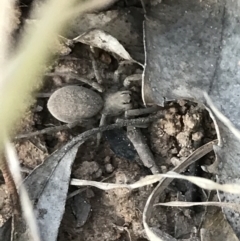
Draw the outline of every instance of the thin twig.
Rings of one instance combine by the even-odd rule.
[[[43,93],[38,93],[34,96],[37,98],[49,98],[50,97],[52,93],[45,93],[41,92]]]
[[[103,126],[106,125],[107,121],[107,117],[104,113],[103,115],[102,113],[99,126]],[[99,147],[102,137],[102,133],[101,132],[97,134],[97,147]]]
[[[132,143],[136,150],[144,166],[150,169],[153,174],[159,174],[160,172],[158,167],[155,162],[154,157],[145,140],[140,130],[134,127],[128,127],[127,130],[127,135],[129,139]]]
[[[106,131],[115,129],[124,127],[125,126],[133,126],[141,124],[144,119],[145,118],[140,118],[140,120],[136,119],[132,119],[126,120],[123,122],[100,127],[91,129],[91,130],[86,131],[83,133],[79,135],[74,138],[68,143],[65,145],[67,145],[66,149],[69,146],[73,146],[80,142],[84,142],[93,135],[97,134],[97,133]]]
[[[125,111],[125,116],[126,118],[139,116],[147,114],[151,114],[157,111],[162,109],[162,107],[157,106],[154,106],[150,107],[137,109],[133,109]]]
[[[52,127],[46,128],[42,130],[37,131],[29,133],[17,135],[14,139],[15,140],[24,139],[34,137],[39,135],[48,134],[55,132],[61,131],[63,130],[70,129],[78,125],[81,122],[75,122],[73,123],[67,124],[59,126]]]
[[[92,47],[90,47],[90,58],[92,62],[92,65],[96,79],[99,84],[102,84],[103,82],[102,78],[99,72],[98,65],[97,67],[97,62],[93,54],[94,52],[94,48]]]
[[[55,72],[51,73],[46,73],[45,76],[59,76],[66,77],[71,79],[75,79],[80,81],[86,84],[87,84],[98,91],[102,93],[104,90],[104,88],[98,83],[92,80],[81,77],[80,78],[77,74],[69,72],[65,73],[67,72]]]
[[[165,116],[161,113],[156,113],[158,114],[146,117],[139,118],[133,119],[127,119],[129,120],[123,119],[117,119],[116,122],[118,124],[124,124],[126,121],[127,123],[131,122],[132,124],[130,125],[135,126],[136,126],[149,123],[153,121],[164,117]]]
[[[73,128],[74,127],[81,124],[80,120],[79,122],[76,122],[59,126],[46,128],[42,130],[24,134],[17,135],[14,139],[15,140],[30,138],[36,136],[40,135],[47,134],[64,130]],[[138,126],[142,124],[149,123],[154,120],[152,119],[154,118],[150,118],[146,117],[148,118],[141,118],[125,120],[119,119],[117,120],[116,124],[112,124],[116,126],[115,128],[121,127],[124,126]],[[104,127],[103,126],[98,129],[100,129],[99,133],[100,132],[106,128],[107,131],[108,126]],[[93,131],[98,128],[94,128]],[[84,121],[83,119],[82,121]]]

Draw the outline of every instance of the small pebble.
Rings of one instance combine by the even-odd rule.
[[[188,113],[184,116],[183,117],[183,122],[186,129],[190,130],[194,130],[198,128],[200,124],[201,120],[201,115],[198,113],[196,113],[192,114]]]
[[[109,64],[107,65],[111,64],[112,61],[110,55],[106,53],[102,53],[100,57],[100,60],[104,63]]]
[[[105,169],[107,173],[112,173],[114,169],[111,163],[109,163],[105,165]]]
[[[177,154],[178,152],[177,148],[174,148],[170,150],[171,154]]]
[[[185,216],[190,219],[192,218],[192,210],[188,209],[183,209],[183,212],[184,216]]]
[[[189,133],[187,132],[180,132],[176,137],[177,140],[180,146],[185,147],[190,145],[191,143],[189,136]]]
[[[106,164],[110,163],[110,156],[106,156],[104,159],[104,163]]]
[[[86,191],[86,198],[90,199],[94,197],[95,197],[95,195],[92,189],[90,188],[89,187]]]
[[[63,81],[62,81],[61,77],[57,76],[54,76],[52,79],[54,83],[55,86],[59,87],[63,85]]]
[[[176,102],[181,106],[181,107],[186,105],[187,103],[185,100],[181,99]]]
[[[102,173],[102,171],[98,163],[94,161],[90,162],[89,161],[86,161],[82,162],[80,167],[78,167],[75,171],[74,169],[73,175],[75,178],[89,180],[93,180],[93,179],[101,177]]]
[[[97,170],[98,171],[94,173],[93,177],[96,178],[100,178],[102,175],[102,170],[100,168]]]
[[[162,173],[166,173],[168,171],[166,166],[161,166],[161,169]]]
[[[177,166],[181,163],[180,159],[176,157],[172,157],[170,160],[173,166]]]
[[[43,109],[43,107],[39,105],[37,105],[34,110],[34,112],[41,112]]]
[[[195,141],[200,141],[203,137],[204,136],[202,132],[196,132],[192,134],[192,140]]]

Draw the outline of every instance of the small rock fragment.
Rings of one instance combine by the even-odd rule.
[[[102,175],[102,171],[103,170],[99,169],[93,174],[93,178],[96,179],[101,177]]]
[[[75,178],[88,180],[92,180],[96,178],[98,178],[102,175],[102,171],[98,163],[94,161],[90,162],[88,161],[84,161],[79,168],[74,171],[73,175]]]
[[[202,132],[199,131],[192,134],[192,140],[195,141],[201,141],[201,140],[204,136]]]
[[[202,120],[200,113],[196,113],[190,114],[192,113],[188,113],[184,116],[183,117],[183,122],[186,129],[191,130],[196,130],[199,126],[201,122],[201,118]]]
[[[174,136],[178,134],[182,129],[181,116],[177,113],[177,109],[173,107],[169,109],[168,109],[165,115],[165,119],[163,119],[159,122],[161,122],[161,127],[165,133],[166,133],[171,136]]]
[[[105,169],[107,173],[112,173],[114,169],[111,163],[109,163],[105,165]]]
[[[179,152],[178,156],[181,157],[187,157],[191,154],[191,150],[188,150],[190,149],[183,147],[185,148],[182,148]]]
[[[86,197],[87,199],[91,199],[91,198],[95,197],[95,195],[92,189],[90,188],[89,187],[86,191]]]
[[[110,156],[106,156],[104,159],[104,163],[106,164],[110,163]]]
[[[162,173],[166,173],[168,170],[166,166],[161,166],[161,169]]]
[[[76,227],[79,228],[83,226],[87,221],[91,211],[91,205],[79,194],[75,196],[72,201],[72,210],[76,218],[76,223],[77,221]]]
[[[185,147],[186,147],[191,145],[191,141],[189,137],[189,133],[185,132],[180,132],[176,137],[177,140],[180,146]]]
[[[177,166],[181,163],[180,159],[176,157],[172,157],[170,160],[173,166]]]

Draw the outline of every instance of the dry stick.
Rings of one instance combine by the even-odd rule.
[[[130,140],[135,148],[144,166],[145,166],[150,169],[153,174],[159,174],[160,172],[155,162],[154,157],[145,140],[140,130],[134,127],[128,127],[127,130],[127,135]]]
[[[94,52],[94,48],[90,46],[90,58],[92,62],[92,65],[96,79],[99,84],[102,84],[103,82],[102,78],[99,72],[98,65],[97,67],[97,62],[93,54]]]
[[[148,123],[152,121],[152,119],[146,118],[136,118],[138,119],[121,120],[115,124],[114,124],[107,126],[103,126],[98,128],[94,128],[90,130],[83,133],[82,134],[90,132],[91,133],[93,133],[91,135],[107,130],[109,130],[126,126],[130,125],[131,126],[139,125],[143,123]],[[39,131],[23,134],[18,135],[13,139],[16,140],[27,138],[30,138],[35,136],[44,134],[49,133],[56,132],[62,130],[69,129],[74,127],[81,123],[82,122],[75,122],[73,123],[55,127],[50,127]],[[97,132],[95,131],[98,130]]]
[[[146,117],[139,118],[133,119],[122,119],[118,118],[116,121],[117,124],[124,124],[124,123],[129,121],[130,120],[131,120],[133,124],[136,119],[136,123],[131,126],[143,125],[141,124],[147,124],[155,120],[159,120],[157,119],[162,118],[164,117],[163,113],[157,113],[157,114]]]
[[[29,138],[40,135],[47,134],[60,131],[73,128],[73,127],[77,126],[80,122],[73,122],[75,123],[66,124],[64,125],[46,128],[42,130],[29,133],[17,135],[14,139],[15,140],[23,139],[28,138]]]
[[[139,119],[134,119],[124,120],[123,122],[109,125],[107,126],[103,126],[98,128],[94,128],[90,130],[86,131],[83,133],[79,135],[74,138],[68,143],[66,144],[66,148],[72,147],[73,146],[80,142],[84,142],[93,135],[97,134],[97,133],[109,130],[111,130],[119,128],[126,126],[133,126],[138,125],[144,121],[144,118],[137,118]],[[149,122],[149,120],[147,117],[146,120],[147,118]]]
[[[104,88],[98,83],[89,79],[83,78],[84,77],[79,77],[77,74],[73,73],[57,72],[53,72],[55,73],[46,73],[45,76],[61,76],[73,79],[75,79],[87,84],[95,89],[100,92],[103,92],[104,90]]]
[[[60,56],[59,55],[58,60],[65,60],[76,61],[80,61],[80,58],[79,57],[65,56]]]
[[[107,121],[107,117],[104,113],[103,115],[102,113],[99,126],[103,126],[106,125]],[[99,147],[102,137],[102,133],[101,132],[97,134],[97,147]]]
[[[157,106],[153,106],[151,107],[136,109],[134,109],[125,111],[125,116],[126,118],[139,116],[147,114],[151,114],[159,110],[161,110],[164,108]]]
[[[23,139],[25,138],[29,138],[40,135],[47,134],[64,130],[70,129],[82,123],[81,121],[77,122],[76,122],[64,125],[46,128],[42,130],[29,133],[17,135],[14,139],[15,140]],[[154,120],[158,118],[159,115],[143,118],[131,119],[127,120],[121,119],[117,119],[116,123],[115,125],[120,127],[122,126],[126,126],[130,125],[133,126],[137,126],[143,124],[149,123]]]
[[[135,148],[144,166],[145,166],[150,169],[153,174],[157,174],[159,173],[159,169],[157,166],[155,162],[154,157],[143,136],[140,130],[134,127],[128,127],[127,130],[127,135],[130,140]],[[155,112],[160,108],[157,106],[156,106],[148,108],[131,110],[125,112],[125,116],[132,116],[150,113]],[[151,118],[158,119],[162,117],[162,113],[159,113],[154,116],[150,116],[145,119],[154,120]]]
[[[42,93],[38,93],[34,96],[37,98],[49,98],[50,97],[52,93],[46,93],[40,92]]]

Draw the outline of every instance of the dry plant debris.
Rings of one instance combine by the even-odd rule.
[[[231,115],[237,91],[233,90],[238,75],[229,63],[232,82],[223,83],[225,67],[218,73],[218,61],[214,61],[212,45],[221,46],[219,28],[225,15],[221,15],[223,9],[220,3],[195,3],[170,1],[169,5],[155,1],[151,1],[145,5],[143,1],[119,1],[101,12],[87,13],[72,20],[66,33],[55,40],[55,47],[50,50],[59,57],[47,68],[41,92],[30,111],[31,115],[22,126],[21,134],[15,137],[15,147],[23,168],[34,169],[24,180],[24,184],[33,203],[41,240],[105,240],[109,241],[126,240],[136,241],[149,239],[166,241],[185,240],[220,240],[216,230],[203,223],[205,215],[214,220],[215,215],[209,215],[208,209],[194,207],[198,205],[213,205],[222,207],[233,229],[229,228],[224,220],[217,226],[228,230],[227,237],[233,240],[239,235],[238,205],[234,194],[239,194],[238,177],[235,173],[238,168],[238,163],[231,151],[237,155],[239,139],[239,132],[219,114],[208,98],[201,93],[205,89],[218,106],[223,106],[223,111],[238,128],[238,111]],[[9,219],[0,229],[0,238],[11,240],[6,230],[11,214],[11,208],[4,183],[0,187],[3,194],[0,200],[0,212],[2,224]],[[14,240],[28,240],[31,236],[23,218],[19,222],[15,219]],[[213,202],[205,189],[225,191],[219,197],[228,203]],[[207,165],[216,166],[221,184],[217,183],[213,175],[203,172],[201,166],[206,170],[213,170]],[[233,93],[229,98],[233,105],[229,107],[229,101],[221,102],[226,96],[226,91],[215,92],[220,84]],[[233,52],[225,46],[217,53],[223,57],[222,64],[229,62],[227,52]],[[232,20],[236,18],[234,5],[227,4],[225,9],[229,14],[228,18]],[[205,36],[216,36],[217,41],[213,42],[213,38],[204,38],[197,29],[205,27]],[[191,30],[205,45],[195,45],[195,38],[191,38]],[[192,18],[195,9],[197,13],[195,20],[199,21],[195,30]],[[104,138],[96,140],[95,134],[102,132]],[[224,24],[223,29],[231,29],[235,21],[228,26]],[[220,163],[214,162],[213,149]],[[213,123],[206,110],[206,105],[215,123]],[[142,33],[144,34],[145,54],[143,50]],[[227,183],[230,176],[235,185]],[[144,31],[141,25],[145,14]],[[209,4],[214,10],[211,14],[205,14],[210,12]],[[179,102],[165,102],[180,98]],[[99,129],[95,127],[99,125],[100,113],[102,116]],[[223,30],[222,39],[228,38]],[[81,190],[75,186],[86,186]],[[11,148],[6,152],[10,157]],[[186,10],[184,17],[178,18]],[[189,99],[201,103],[188,102]],[[155,104],[146,108],[145,104]],[[156,23],[163,29],[156,28]],[[126,119],[134,116],[137,119]],[[61,126],[61,122],[69,123]],[[218,135],[216,140],[215,127]],[[164,104],[161,108],[155,106]],[[183,51],[178,52],[180,46]],[[197,54],[199,58],[192,57]]]

